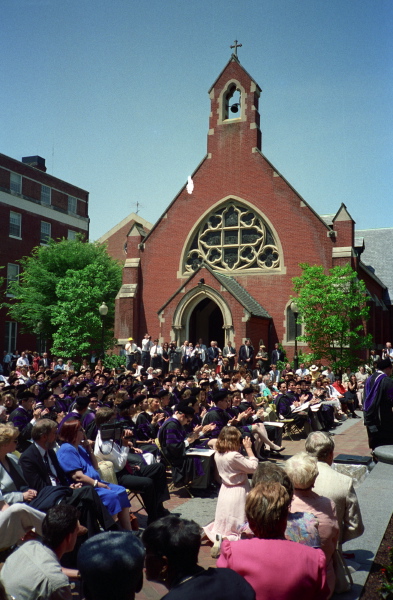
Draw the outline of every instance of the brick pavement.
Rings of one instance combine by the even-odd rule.
[[[352,454],[364,456],[371,454],[368,446],[366,429],[363,424],[363,419],[358,420],[349,420],[338,427],[333,431],[335,444],[335,457],[339,454]],[[304,446],[305,436],[295,435],[292,441],[284,436],[283,443],[286,449],[282,454],[282,459],[271,459],[275,462],[281,463],[288,459],[292,455],[304,450]],[[164,586],[151,582],[145,580],[142,591],[136,595],[136,600],[159,600],[167,591]],[[199,556],[199,564],[206,568],[215,566],[216,560],[210,557],[210,551],[212,544],[207,540],[203,540]],[[171,499],[165,505],[170,511],[175,512],[179,506],[189,501],[189,497],[183,489],[171,495]],[[136,513],[141,527],[145,527],[146,521],[144,510],[140,510]],[[139,507],[136,501],[133,501],[133,509],[137,511]],[[202,497],[199,502],[204,502]]]

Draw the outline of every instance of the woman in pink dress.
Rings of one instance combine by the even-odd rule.
[[[253,454],[250,437],[245,437],[242,443],[240,430],[233,426],[226,426],[221,431],[217,440],[215,459],[216,465],[222,482],[216,507],[215,520],[204,528],[205,535],[214,543],[211,553],[213,557],[218,557],[222,538],[226,538],[232,542],[240,539],[241,534],[247,527],[247,521],[245,513],[245,505],[246,497],[250,489],[248,474],[252,474],[258,466],[258,460]],[[240,452],[242,444],[248,456],[243,456]]]

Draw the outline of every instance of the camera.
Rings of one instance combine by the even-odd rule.
[[[110,423],[106,423],[102,425],[100,429],[102,442],[115,441],[121,441],[123,436],[123,432],[126,427],[126,424],[122,422],[114,422]]]

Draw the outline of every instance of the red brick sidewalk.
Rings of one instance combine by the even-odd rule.
[[[335,457],[339,454],[352,454],[364,456],[370,454],[370,450],[368,446],[366,429],[363,424],[363,419],[359,420],[348,429],[340,434],[340,425],[335,431],[334,442],[335,440]],[[136,600],[159,600],[167,591],[164,586],[154,583],[145,581],[142,591],[136,595]],[[297,452],[304,450],[305,437],[293,436],[293,442],[284,436],[283,445],[287,448],[282,454],[282,459],[276,461],[281,463]],[[202,543],[199,555],[199,564],[206,568],[215,566],[216,560],[210,557],[210,552],[212,544],[205,539]],[[164,505],[170,510],[174,509],[190,499],[184,490],[175,494],[171,494],[171,499]],[[140,510],[137,514],[141,526],[145,526],[145,522],[144,511]],[[137,503],[133,501],[133,509],[137,510]],[[203,498],[199,501],[203,502]]]

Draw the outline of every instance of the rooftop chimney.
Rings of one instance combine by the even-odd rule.
[[[22,157],[22,161],[23,163],[40,170],[44,172],[46,172],[45,159],[37,155],[35,156]]]

